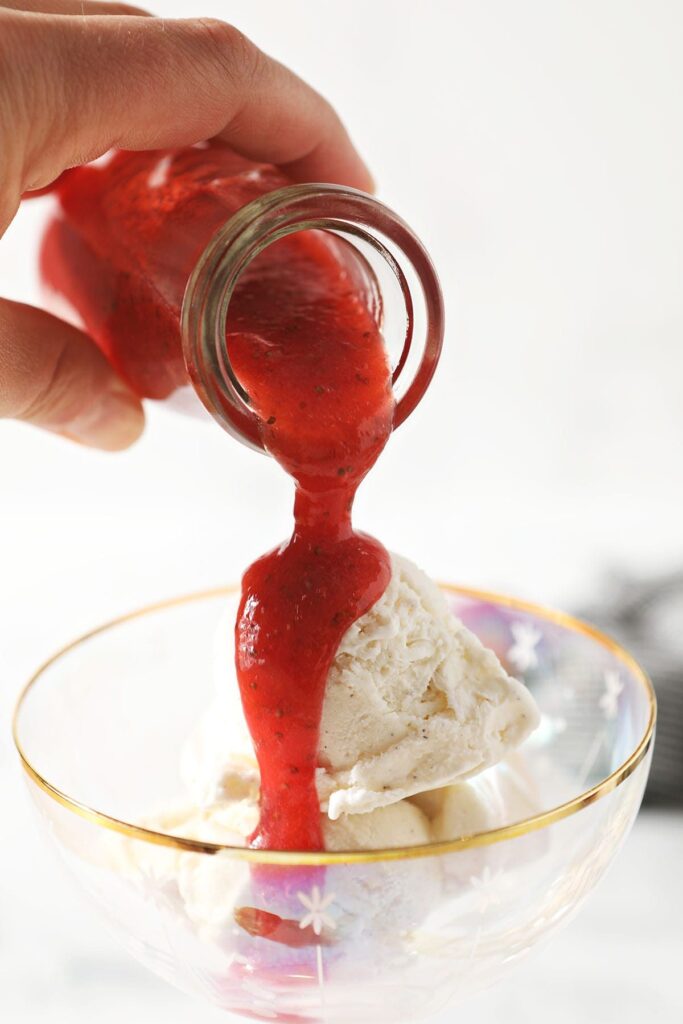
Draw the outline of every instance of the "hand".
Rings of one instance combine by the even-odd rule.
[[[0,237],[14,217],[23,193],[47,186],[67,167],[93,160],[111,148],[144,149],[185,146],[217,135],[246,157],[278,164],[295,180],[332,181],[370,190],[373,182],[335,112],[323,98],[283,66],[260,51],[235,28],[211,19],[163,21],[125,4],[64,0],[0,0]],[[21,419],[92,446],[114,451],[126,447],[139,437],[145,423],[141,404],[86,335],[41,310],[0,298],[0,416]]]

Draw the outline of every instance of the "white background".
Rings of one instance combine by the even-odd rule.
[[[682,563],[683,352],[683,4],[661,0],[468,2],[306,2],[157,0],[156,14],[223,16],[318,87],[337,105],[377,178],[380,196],[407,219],[429,247],[444,283],[449,322],[444,357],[429,397],[393,440],[359,496],[356,521],[435,575],[569,607],[599,597],[601,573],[612,565],[652,572]],[[154,410],[144,439],[128,454],[109,456],[87,451],[19,425],[0,425],[0,718],[5,814],[0,885],[0,988],[17,1022],[113,1021],[132,1009],[134,1020],[211,1021],[220,1017],[150,980],[72,906],[26,813],[6,733],[10,703],[25,675],[55,646],[103,619],[158,597],[236,579],[247,561],[287,534],[290,487],[277,467],[208,427]],[[680,825],[671,819],[644,818],[614,873],[575,925],[535,962],[467,1010],[473,1022],[582,1019],[597,1024],[680,1020],[683,1008],[671,966],[680,955]],[[25,206],[0,244],[0,286],[7,297],[39,301],[34,268],[36,240],[46,200]]]

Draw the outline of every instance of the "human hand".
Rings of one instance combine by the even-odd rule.
[[[186,146],[217,135],[245,157],[277,164],[295,181],[331,181],[369,190],[373,183],[334,110],[322,97],[282,65],[262,53],[235,28],[215,19],[161,20],[125,4],[67,0],[0,0],[0,238],[14,217],[23,194],[49,185],[65,169],[97,158],[111,148],[146,149]],[[0,298],[0,416],[23,420],[95,447],[115,451],[131,445],[143,431],[144,417],[141,403],[85,334],[42,310]]]

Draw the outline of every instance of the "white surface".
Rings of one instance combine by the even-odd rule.
[[[430,247],[443,280],[450,320],[445,355],[429,399],[395,437],[360,495],[357,521],[436,575],[565,605],[593,594],[601,568],[611,562],[652,569],[681,561],[683,380],[683,116],[683,5],[661,0],[470,2],[235,2],[228,5],[231,19],[263,46],[315,83],[338,105],[377,176],[381,196],[403,214]],[[290,487],[275,466],[203,427],[158,413],[152,416],[146,438],[130,453],[115,457],[85,451],[17,425],[0,425],[0,567],[0,768],[7,779],[7,709],[23,677],[53,647],[105,617],[169,593],[235,579],[247,560],[284,536]],[[561,940],[470,1013],[474,1019],[612,1022],[679,1021],[680,843],[680,825],[642,824],[602,892]],[[218,1020],[163,988],[122,958],[78,915],[23,817],[12,781],[4,829],[0,945],[2,1008],[17,1022],[139,1019]],[[0,245],[2,293],[36,302],[33,260],[43,201],[25,207]],[[159,2],[156,12],[225,15],[228,6],[218,0]]]

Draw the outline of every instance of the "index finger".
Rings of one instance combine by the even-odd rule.
[[[56,16],[0,10],[0,63],[7,71],[5,120],[9,123],[20,192],[45,186],[67,167],[90,161],[113,147],[148,149],[187,145],[218,135],[246,158],[279,164],[297,181],[331,181],[365,189],[372,189],[372,180],[334,109],[313,89],[278,62],[265,55],[234,27],[211,19],[168,21],[153,18]],[[31,72],[27,75],[25,63],[10,60],[10,53],[31,53]]]

